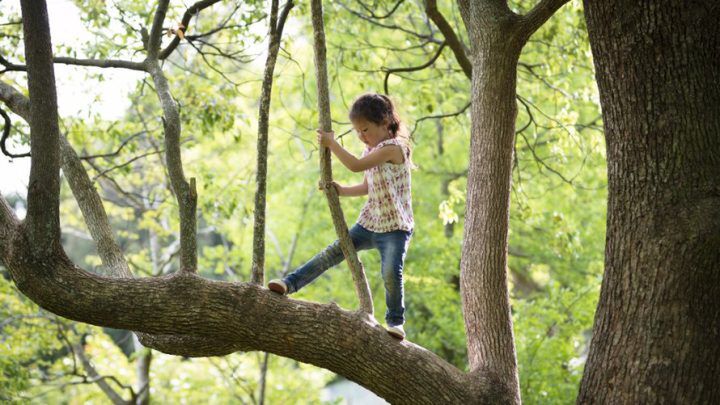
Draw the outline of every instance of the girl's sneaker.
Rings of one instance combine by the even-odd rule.
[[[397,339],[402,340],[405,338],[405,333],[402,325],[398,325],[394,326],[388,326],[387,328],[387,332],[392,336]]]
[[[272,279],[268,284],[268,288],[272,291],[279,294],[284,295],[286,295],[288,289],[286,284],[283,280],[279,279]]]

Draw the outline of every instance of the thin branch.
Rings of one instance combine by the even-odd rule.
[[[10,152],[6,149],[6,142],[9,135],[12,127],[12,123],[8,114],[2,109],[0,109],[0,115],[4,120],[4,126],[2,136],[0,139],[0,148],[4,155],[13,158],[19,158],[32,156],[30,152],[20,154],[14,154]]]
[[[198,15],[200,11],[213,5],[222,0],[203,0],[195,3],[186,10],[183,16],[181,23],[183,32],[187,31],[192,17]],[[176,35],[167,47],[160,52],[158,59],[163,60],[167,58],[175,49],[179,45],[181,38]]]
[[[262,285],[264,280],[265,231],[266,193],[267,177],[267,155],[270,106],[274,71],[282,37],[283,28],[290,10],[294,5],[293,0],[288,0],[278,21],[279,0],[272,0],[269,32],[270,38],[268,48],[268,55],[264,71],[259,110],[258,127],[256,187],[254,206],[253,249],[251,282]]]
[[[326,185],[324,189],[341,249],[350,268],[354,284],[360,303],[361,310],[371,315],[373,314],[373,304],[369,285],[362,265],[358,258],[357,253],[348,232],[347,226],[335,187],[329,186],[332,182],[331,158],[329,148],[322,146],[320,154],[320,163],[322,175],[321,182]],[[312,0],[311,6],[314,46],[314,56],[317,88],[318,118],[320,130],[331,131],[331,121],[325,38],[322,5],[322,0]]]
[[[81,59],[66,57],[56,57],[52,59],[54,63],[70,65],[85,66],[104,68],[121,68],[139,71],[146,71],[146,65],[142,62],[135,62],[123,60],[92,59]]]
[[[376,15],[372,7],[369,6],[360,0],[356,0],[357,3],[361,5],[370,15],[373,19],[384,19],[390,17],[391,15],[395,13],[395,12],[404,1],[405,0],[399,0],[387,14],[383,15]]]
[[[520,17],[520,34],[525,41],[538,29],[562,6],[570,0],[541,0],[532,10],[523,16]]]
[[[82,341],[73,345],[74,352],[80,360],[81,363],[85,371],[90,378],[83,376],[84,380],[95,382],[98,386],[115,405],[126,405],[128,402],[123,399],[121,395],[112,388],[105,380],[110,379],[114,381],[125,389],[128,389],[131,393],[132,397],[136,397],[131,387],[122,384],[113,376],[101,376],[94,367],[86,355],[83,342]]]
[[[392,73],[403,72],[410,72],[419,71],[429,67],[433,65],[435,61],[439,58],[442,53],[442,51],[446,45],[446,42],[442,42],[440,46],[436,52],[429,61],[424,64],[417,66],[412,67],[392,68],[382,68],[386,72],[384,80],[384,88],[385,94],[389,95],[388,82],[389,78]]]
[[[125,139],[114,152],[107,153],[103,154],[89,155],[85,155],[78,157],[82,160],[88,160],[98,158],[104,158],[117,156],[124,147],[133,139],[139,136],[147,133],[147,131],[143,130],[132,135]]]
[[[181,247],[181,260],[180,270],[186,272],[195,272],[197,267],[196,207],[197,203],[197,194],[194,177],[188,183],[185,179],[182,163],[180,143],[181,123],[177,102],[173,99],[167,80],[157,62],[152,60],[149,70],[154,82],[156,91],[163,110],[163,120],[165,137],[165,148],[167,167],[171,185],[179,206]]]
[[[5,68],[0,73],[4,73],[10,71],[26,71],[27,67],[26,66],[13,63],[4,58],[5,57],[0,56],[0,64],[4,66]]]
[[[53,57],[53,63],[59,64],[105,68],[121,68],[139,71],[146,71],[145,63],[140,62],[135,62],[123,60],[101,59],[83,59],[68,57]],[[1,56],[0,57],[0,64],[6,67],[4,70],[0,71],[2,73],[9,71],[27,71],[27,66],[11,63]]]
[[[166,152],[163,148],[162,150],[156,151],[147,152],[136,156],[128,160],[123,163],[116,165],[102,171],[93,177],[92,181],[97,181],[98,178],[104,176],[108,173],[112,171],[126,166],[136,161],[145,157]]]
[[[157,60],[157,58],[161,42],[162,31],[162,27],[168,8],[169,0],[159,0],[157,8],[154,15],[153,22],[148,38],[147,44],[148,60]]]
[[[436,0],[425,0],[425,7],[426,13],[439,29],[445,38],[445,42],[449,45],[453,52],[464,73],[468,79],[471,78],[472,72],[472,65],[468,57],[464,46],[452,27],[440,12],[437,7]]]
[[[439,119],[457,116],[465,112],[471,105],[470,101],[460,110],[453,113],[449,113],[422,117],[415,121],[413,128],[411,132],[411,137],[413,136],[417,129],[419,123],[425,120],[430,119]]]
[[[376,26],[387,29],[394,30],[398,30],[421,39],[440,44],[443,41],[441,41],[433,37],[432,34],[424,34],[416,32],[410,29],[405,28],[397,25],[383,24],[377,21],[373,18],[365,15],[352,9],[346,5],[344,1],[339,1],[340,5],[352,14]]]

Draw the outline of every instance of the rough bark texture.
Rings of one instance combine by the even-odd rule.
[[[31,131],[31,147],[34,152],[31,157],[31,170],[28,194],[28,207],[26,221],[27,231],[34,248],[39,255],[50,254],[58,248],[60,241],[59,206],[59,196],[60,184],[59,177],[60,159],[59,152],[57,100],[49,27],[47,23],[48,17],[45,2],[22,0],[21,5],[28,80],[29,96],[31,103],[30,127]]]
[[[340,246],[350,269],[359,299],[361,309],[369,314],[373,314],[373,304],[369,285],[362,265],[357,257],[357,253],[349,236],[347,226],[336,189],[331,187],[324,187],[334,226],[340,242]],[[314,52],[318,96],[319,128],[324,131],[331,131],[331,119],[329,97],[329,89],[327,75],[326,52],[322,5],[322,0],[312,0],[311,4],[314,39]],[[332,181],[331,157],[329,148],[321,146],[320,160],[322,183],[329,186]]]
[[[720,403],[720,214],[720,63],[720,33],[716,25],[720,17],[720,5],[711,1],[699,2],[657,1],[652,6],[616,1],[585,1],[585,9],[604,119],[608,166],[608,217],[605,271],[589,355],[577,403]]]
[[[469,360],[471,368],[474,372],[491,374],[498,384],[507,388],[505,401],[520,403],[519,388],[514,341],[507,283],[507,241],[509,218],[510,184],[516,112],[515,98],[517,53],[507,56],[507,47],[498,44],[486,52],[473,54],[472,108],[472,132],[468,175],[463,247],[462,252],[460,282],[466,329]]]
[[[542,1],[526,16],[520,16],[512,12],[505,1],[461,1],[458,5],[472,45],[470,60],[472,64],[471,146],[468,173],[464,236],[461,263],[460,283],[471,375],[490,379],[501,394],[492,401],[506,403],[520,403],[519,382],[507,283],[507,253],[511,172],[517,108],[515,100],[516,90],[516,71],[520,53],[530,35],[566,1],[559,0]]]
[[[408,341],[399,342],[393,338],[370,316],[361,312],[348,312],[332,304],[320,304],[289,299],[250,283],[233,283],[208,280],[191,273],[179,272],[169,276],[138,279],[116,279],[89,273],[73,265],[62,251],[41,261],[32,257],[28,240],[19,223],[1,221],[0,232],[11,230],[10,249],[3,250],[3,261],[21,291],[45,309],[73,320],[114,328],[134,330],[161,336],[185,335],[194,337],[186,342],[179,338],[161,349],[166,353],[190,356],[224,355],[237,351],[262,350],[329,369],[367,387],[393,403],[477,403],[496,387],[474,380],[470,385],[466,375],[439,357]],[[0,200],[0,213],[8,209],[4,200]]]
[[[197,267],[197,221],[196,216],[197,196],[195,179],[191,178],[188,183],[185,178],[182,164],[180,142],[181,124],[178,104],[173,98],[166,78],[158,62],[158,56],[161,41],[162,27],[168,7],[169,0],[160,0],[154,16],[148,43],[148,55],[145,63],[147,72],[151,75],[163,112],[163,119],[165,138],[166,161],[169,179],[179,207],[180,227],[180,271],[195,272]]]
[[[148,61],[148,70],[152,77],[163,111],[163,118],[165,137],[166,160],[170,182],[178,203],[180,220],[180,271],[195,272],[197,267],[197,256],[196,215],[197,197],[195,179],[191,178],[189,184],[185,179],[181,157],[180,141],[181,127],[178,105],[172,96],[166,79],[157,61]]]
[[[251,283],[263,284],[264,276],[266,192],[267,176],[267,156],[270,108],[274,70],[280,46],[284,24],[290,10],[294,5],[292,0],[287,2],[278,23],[278,0],[272,0],[269,30],[269,40],[268,51],[263,78],[259,110],[257,156],[256,190],[255,194],[253,250]]]

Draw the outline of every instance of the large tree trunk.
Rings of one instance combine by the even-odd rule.
[[[653,6],[615,1],[597,1],[585,0],[586,18],[595,64],[605,125],[608,166],[608,217],[605,271],[589,355],[578,398],[578,403],[720,403],[720,136],[720,32],[716,25],[720,15],[720,7],[713,1],[698,2],[658,1]]]

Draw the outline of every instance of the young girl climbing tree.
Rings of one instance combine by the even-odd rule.
[[[407,132],[401,123],[395,107],[386,95],[366,94],[359,97],[352,105],[349,116],[359,138],[366,146],[361,158],[356,157],[341,146],[334,138],[334,133],[318,130],[318,141],[320,145],[328,147],[347,168],[354,172],[364,172],[364,180],[361,184],[345,187],[334,182],[327,186],[334,186],[339,196],[369,196],[356,222],[348,233],[356,250],[378,249],[381,256],[381,273],[384,281],[387,310],[385,316],[388,333],[401,340],[406,336],[403,327],[405,319],[402,272],[410,240],[414,230],[414,220],[411,201],[411,147]],[[274,279],[269,282],[268,288],[280,294],[289,294],[297,291],[343,260],[343,256],[338,239],[283,279]]]

